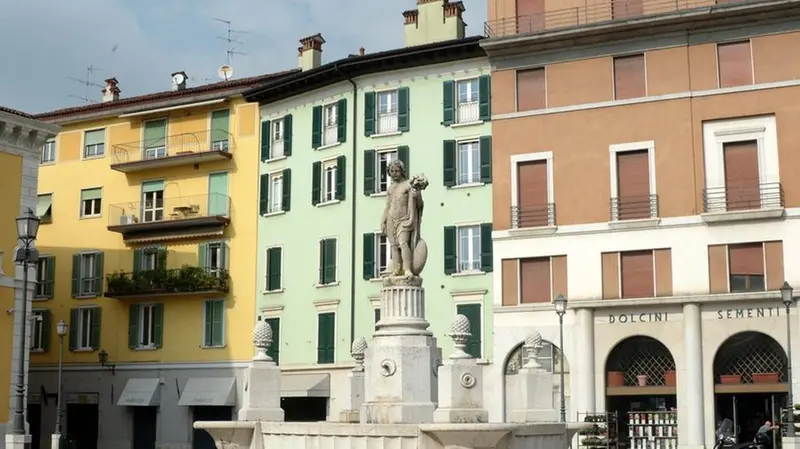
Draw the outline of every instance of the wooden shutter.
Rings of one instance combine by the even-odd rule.
[[[139,314],[140,306],[137,304],[131,304],[129,307],[129,314],[128,347],[131,349],[136,349],[138,346],[139,322]]]
[[[320,313],[318,316],[318,348],[317,363],[333,363],[334,359],[335,339],[335,313]]]
[[[654,271],[653,252],[649,250],[645,251],[632,251],[620,253],[620,265],[622,298],[634,298],[651,297],[655,296],[654,291]]]
[[[410,173],[410,151],[408,146],[402,145],[397,147],[397,157],[404,165],[406,173]]]
[[[482,323],[481,304],[462,304],[457,306],[457,313],[465,316],[469,320],[470,326],[470,336],[467,342],[466,348],[466,352],[475,358],[481,358],[481,343]]]
[[[764,267],[763,244],[759,243],[752,243],[736,245],[729,245],[728,249],[729,253],[729,265],[730,275],[764,275]]]
[[[547,161],[542,160],[517,163],[517,209],[516,214],[519,228],[545,226],[549,224],[548,215],[548,194]]]
[[[270,158],[270,150],[271,136],[270,129],[271,129],[269,120],[261,121],[261,138],[260,153],[261,161],[264,162]]]
[[[455,113],[454,105],[455,101],[455,82],[450,80],[443,82],[443,118],[442,125],[449,126],[454,123]]]
[[[291,156],[292,152],[293,125],[293,118],[291,114],[287,114],[283,119],[283,151],[285,157]]]
[[[45,352],[49,351],[51,336],[52,319],[50,310],[43,310],[40,312],[41,322],[41,335],[40,348]]]
[[[376,154],[375,150],[364,150],[364,171],[363,182],[364,184],[363,189],[364,195],[368,196],[375,193],[376,167]]]
[[[640,16],[643,15],[643,0],[612,0],[612,19],[616,20]]]
[[[650,218],[650,191],[649,168],[649,154],[648,150],[621,152],[616,154],[617,170],[617,210],[618,218],[622,220],[633,219]]]
[[[324,285],[325,283],[325,248],[326,250],[325,239],[319,241],[319,263],[318,267],[319,271],[318,282],[319,285]]]
[[[312,196],[311,201],[312,205],[316,205],[320,203],[321,192],[322,170],[322,163],[318,161],[312,164],[312,187],[311,192]]]
[[[163,345],[164,317],[164,305],[160,303],[154,305],[154,340],[156,348],[161,348]]]
[[[266,319],[266,324],[271,327],[272,333],[272,341],[267,351],[267,355],[271,357],[277,366],[279,364],[280,344],[280,318],[275,317]]]
[[[93,293],[96,295],[100,295],[103,291],[104,281],[104,252],[96,252],[95,255],[95,270],[93,275],[95,280],[94,291]]]
[[[481,239],[480,257],[481,263],[481,271],[488,273],[493,271],[493,256],[492,227],[492,223],[484,223],[480,225]]]
[[[212,326],[212,346],[222,346],[224,343],[224,312],[225,304],[224,300],[216,300],[212,302],[212,310],[213,308],[211,328]]]
[[[479,119],[483,121],[491,121],[491,79],[489,75],[483,75],[478,78],[479,90]]]
[[[167,270],[167,251],[165,247],[157,247],[156,250],[156,259],[155,270]]]
[[[410,107],[409,103],[410,99],[410,91],[408,87],[402,87],[398,89],[398,130],[401,132],[408,132],[410,129]]]
[[[230,132],[230,109],[221,110],[213,111],[211,115],[211,142],[229,142]],[[166,131],[166,125],[163,130]]]
[[[54,296],[55,279],[56,267],[56,256],[47,257],[47,264],[46,268],[47,270],[45,280],[44,295],[48,298],[53,298]]]
[[[376,98],[376,92],[365,92],[364,97],[364,136],[369,137],[375,134]]]
[[[80,308],[74,308],[70,310],[70,318],[68,330],[69,334],[69,351],[76,351],[78,344],[78,327],[80,320]]]
[[[527,33],[545,29],[545,0],[516,0],[516,10],[518,33]]]
[[[447,187],[452,187],[456,185],[457,173],[456,169],[457,159],[457,152],[455,140],[443,140],[443,184]]]
[[[80,272],[81,256],[79,253],[73,255],[72,260],[72,297],[78,297],[80,294]]]
[[[728,142],[723,145],[724,159],[726,205],[728,210],[757,209],[761,207],[760,188],[760,180],[757,141],[744,141],[742,142]]]
[[[346,156],[342,155],[336,158],[336,163],[337,167],[336,174],[336,187],[335,198],[341,201],[345,199],[346,195]]]
[[[322,114],[323,116],[322,106],[314,106],[312,109],[312,148],[319,148],[322,144]]]
[[[101,347],[102,309],[99,307],[95,307],[90,309],[91,319],[91,329],[90,340],[92,349],[98,349]]]
[[[456,227],[454,226],[446,226],[444,229],[444,271],[446,275],[456,273],[457,269],[457,243],[458,245]]]
[[[537,110],[546,108],[546,77],[545,68],[536,68],[538,69],[522,70],[517,71],[517,93],[517,110],[522,111]]]
[[[269,174],[260,174],[260,186],[259,207],[259,211],[260,215],[264,215],[268,213],[269,209],[269,188],[270,190]]]
[[[362,275],[364,280],[369,280],[375,277],[375,238],[376,234],[370,233],[363,233],[363,271]]]
[[[291,210],[291,169],[287,168],[282,171],[282,211],[287,212]]]
[[[204,338],[203,345],[207,347],[213,346],[213,328],[214,316],[213,318],[214,310],[214,300],[207,300],[204,305],[205,309],[204,320]]]
[[[613,61],[614,67],[614,82],[615,100],[621,100],[646,96],[646,88],[645,65],[644,54],[620,57],[615,57]]]
[[[341,143],[346,141],[347,117],[347,100],[343,98],[337,101],[337,141]]]
[[[552,301],[551,288],[551,265],[549,257],[520,259],[520,284],[521,290],[520,303],[546,303]]]
[[[282,248],[278,247],[274,247],[267,250],[267,291],[276,291],[282,289]]]
[[[480,172],[481,182],[486,184],[491,183],[492,177],[492,166],[491,162],[492,158],[492,136],[482,136],[479,140],[480,166]]]
[[[719,71],[719,88],[740,86],[753,84],[753,73],[750,41],[721,44],[717,45]]]
[[[516,306],[519,302],[519,281],[520,269],[518,259],[503,259],[501,263],[502,295],[502,306]]]

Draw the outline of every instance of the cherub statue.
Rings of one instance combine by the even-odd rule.
[[[391,267],[388,274],[392,276],[419,276],[426,262],[427,256],[427,245],[420,235],[423,206],[422,191],[426,189],[429,183],[424,175],[416,175],[409,180],[403,162],[396,159],[389,163],[387,171],[392,181],[387,190],[387,200],[381,223],[381,231],[386,237],[391,248]]]

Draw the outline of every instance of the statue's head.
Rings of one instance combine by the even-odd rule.
[[[390,177],[393,181],[400,181],[406,179],[406,172],[404,164],[400,159],[395,159],[390,161],[387,167],[387,172]]]

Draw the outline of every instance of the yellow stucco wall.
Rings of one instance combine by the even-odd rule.
[[[69,322],[70,308],[94,304],[102,307],[101,347],[107,352],[111,363],[140,362],[194,362],[249,359],[252,355],[251,331],[255,317],[256,215],[258,204],[258,137],[256,130],[258,106],[233,99],[230,105],[230,132],[235,143],[232,160],[150,170],[127,174],[111,170],[109,166],[115,162],[115,145],[142,140],[142,122],[169,116],[167,135],[209,130],[211,111],[226,108],[225,104],[138,117],[117,118],[66,126],[56,139],[56,163],[39,167],[39,194],[53,193],[52,223],[40,226],[38,244],[41,253],[56,257],[55,295],[53,299],[38,302],[33,306],[52,310],[52,324],[61,319]],[[228,171],[228,193],[231,200],[231,223],[224,235],[228,245],[231,291],[226,298],[225,337],[226,347],[218,349],[201,349],[203,322],[203,301],[208,298],[190,296],[120,300],[107,298],[75,299],[71,297],[72,255],[83,250],[104,251],[104,274],[120,271],[131,272],[134,250],[123,242],[121,234],[108,231],[110,205],[140,203],[141,182],[163,178],[165,185],[164,197],[167,202],[172,198],[194,196],[199,203],[207,195],[209,173]],[[164,303],[164,321],[163,348],[156,350],[134,351],[128,348],[128,310],[133,301]],[[177,268],[184,264],[197,265],[198,241],[165,242],[168,252],[168,268]],[[81,151],[84,130],[106,128],[106,156],[100,159],[81,160]],[[98,218],[80,218],[79,202],[81,189],[102,187],[102,216]],[[65,352],[65,363],[97,363],[97,353]],[[57,351],[32,355],[32,364],[57,363]],[[56,336],[53,330],[50,348],[57,348]]]

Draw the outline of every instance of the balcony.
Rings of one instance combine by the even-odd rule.
[[[143,243],[222,235],[224,229],[230,222],[230,200],[228,196],[220,194],[198,195],[180,197],[162,198],[162,192],[153,192],[153,196],[145,201],[114,204],[109,206],[108,231],[122,233],[125,243]]]
[[[119,272],[110,274],[106,277],[107,283],[107,291],[103,293],[105,297],[119,299],[142,299],[167,296],[206,296],[229,292],[229,273],[222,269],[210,269],[185,265],[179,269],[145,270],[131,273]]]
[[[522,229],[543,228],[552,229],[555,225],[555,203],[547,203],[549,204],[538,206],[511,206],[511,225],[512,229]]]
[[[658,195],[638,195],[620,198],[615,197],[610,199],[610,227],[621,228],[644,227],[658,223]]]
[[[396,111],[394,112],[390,112],[378,113],[377,120],[377,134],[386,134],[393,133],[398,131],[398,115]]]
[[[233,136],[227,131],[219,129],[167,136],[162,140],[145,140],[115,145],[113,149],[111,169],[121,172],[127,173],[207,162],[230,160],[232,156],[231,152],[235,147]]]
[[[715,187],[703,189],[703,211],[702,218],[707,223],[776,218],[784,217],[784,194],[780,182],[764,183],[747,186]]]

